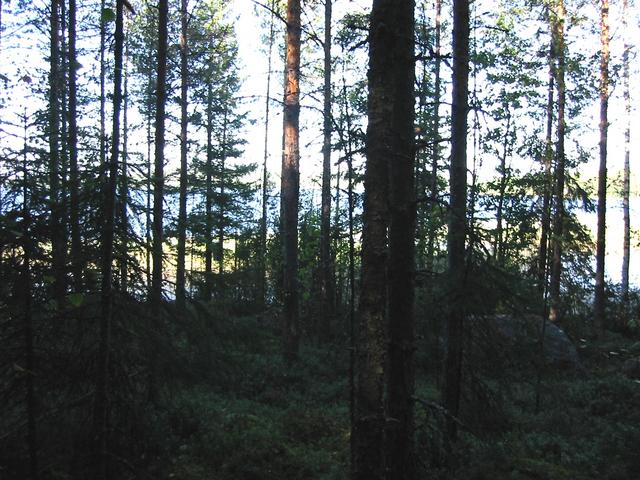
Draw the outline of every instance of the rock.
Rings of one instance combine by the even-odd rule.
[[[540,347],[540,337],[543,326],[542,316],[529,314],[517,316],[500,314],[472,318],[468,325],[467,331],[471,344],[471,352],[479,350],[484,358],[479,360],[490,361],[497,368],[506,366],[525,367],[533,365],[539,357]],[[543,346],[545,365],[555,368],[582,370],[578,354],[575,345],[561,328],[554,324],[547,321],[544,326],[544,341]]]
[[[622,373],[627,377],[631,379],[640,380],[640,357],[632,358],[625,361],[622,366]]]

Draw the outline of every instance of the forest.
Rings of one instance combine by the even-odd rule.
[[[637,64],[640,12],[631,0],[195,0],[0,0],[0,480],[296,479],[407,480],[632,480],[640,478],[640,249],[638,173],[634,170]]]

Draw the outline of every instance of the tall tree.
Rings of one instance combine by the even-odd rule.
[[[335,281],[333,267],[333,259],[331,249],[331,151],[332,119],[332,87],[331,78],[332,60],[331,53],[332,35],[331,31],[332,13],[332,0],[325,0],[324,33],[324,40],[323,44],[324,54],[323,114],[323,160],[321,208],[320,243],[320,274],[322,330],[326,334],[330,334],[333,321],[335,302]]]
[[[628,0],[623,0],[623,14],[622,18],[623,24],[624,45],[623,58],[623,94],[625,106],[625,147],[624,162],[623,185],[623,215],[624,219],[623,234],[623,250],[622,273],[621,278],[623,302],[628,305],[629,295],[629,277],[630,255],[630,207],[629,203],[630,195],[630,149],[631,127],[631,102],[629,76],[629,54],[631,47],[629,43],[628,10]]]
[[[555,89],[554,74],[554,61],[555,63],[553,41],[551,40],[549,44],[549,52],[548,59],[549,67],[547,87],[546,126],[546,131],[543,162],[544,166],[543,201],[541,219],[541,226],[540,241],[538,251],[538,288],[544,297],[546,293],[547,282],[548,276],[548,256],[549,237],[551,225],[551,204],[553,184],[552,174],[553,154],[553,131],[554,109],[554,93]],[[551,30],[551,21],[548,26]],[[548,13],[550,7],[546,7]],[[550,13],[548,15],[550,19]]]
[[[65,245],[63,221],[61,214],[62,199],[60,141],[60,122],[62,95],[62,79],[60,45],[60,0],[52,0],[50,8],[50,60],[49,83],[49,197],[51,212],[50,220],[52,253],[53,287],[53,296],[60,306],[64,299],[66,291],[65,264]]]
[[[300,156],[299,139],[300,90],[299,88],[300,72],[301,26],[301,13],[300,0],[288,0],[287,6],[286,69],[283,122],[283,149],[281,183],[281,200],[283,248],[283,292],[284,306],[283,310],[284,320],[284,357],[290,361],[296,359],[298,355],[300,333],[299,328],[298,256],[299,167]]]
[[[152,281],[149,299],[156,318],[159,313],[162,298],[163,260],[163,226],[164,170],[165,124],[166,98],[167,66],[168,34],[168,0],[158,0],[158,37],[156,91],[155,132],[155,156],[153,182],[153,219],[152,228],[153,236],[152,259]],[[157,354],[152,353],[150,372],[149,399],[154,402],[157,397]]]
[[[391,74],[393,87],[391,100],[393,105],[387,139],[394,141],[386,159],[389,168],[389,258],[388,277],[389,369],[387,383],[387,416],[395,420],[387,423],[386,441],[387,457],[387,478],[410,480],[416,478],[416,464],[414,438],[414,410],[415,370],[414,363],[415,341],[414,294],[415,266],[414,268],[416,206],[414,181],[415,161],[414,121],[415,81],[414,38],[414,1],[394,2],[394,42],[388,46],[392,64]]]
[[[266,262],[267,242],[268,188],[268,170],[267,166],[268,154],[269,120],[270,106],[272,63],[272,57],[274,41],[275,19],[275,0],[272,0],[270,6],[269,36],[268,39],[268,58],[265,107],[264,141],[263,150],[262,183],[261,207],[259,257],[260,266],[259,293],[260,297],[259,301],[263,311],[266,306]]]
[[[77,96],[77,70],[78,64],[76,46],[76,29],[77,25],[76,14],[76,0],[69,0],[68,12],[69,16],[69,43],[68,54],[69,58],[68,89],[69,94],[68,99],[68,127],[69,173],[69,192],[70,196],[69,213],[69,220],[71,231],[71,248],[70,252],[71,262],[71,271],[73,278],[73,284],[76,291],[82,289],[82,249],[80,229],[79,181],[78,158]]]
[[[176,280],[176,302],[179,307],[184,307],[185,299],[185,273],[186,251],[187,207],[187,184],[188,124],[187,110],[188,106],[188,45],[187,41],[188,11],[188,0],[181,0],[180,16],[181,20],[180,55],[180,76],[181,88],[180,107],[181,111],[180,120],[181,131],[180,136],[180,174],[179,197],[178,238]]]
[[[23,228],[22,233],[23,247],[22,282],[21,289],[23,297],[24,321],[25,363],[27,375],[25,384],[26,388],[25,402],[27,418],[27,443],[29,454],[29,471],[31,480],[37,480],[39,476],[38,468],[37,413],[35,388],[36,366],[35,358],[32,296],[33,292],[31,267],[32,257],[31,212],[27,155],[28,149],[28,125],[26,111],[23,118],[23,142],[22,168],[23,172],[22,203]]]
[[[120,156],[120,118],[122,99],[122,81],[124,38],[124,0],[116,0],[116,15],[114,56],[113,113],[111,152],[106,174],[106,184],[104,190],[104,204],[102,233],[101,292],[101,311],[98,359],[94,408],[94,425],[96,441],[95,477],[101,480],[109,478],[108,466],[109,462],[108,441],[108,414],[110,355],[110,341],[113,312],[113,281],[114,233],[115,223],[118,163]]]
[[[558,322],[560,313],[560,288],[562,269],[562,257],[565,209],[564,202],[565,178],[565,134],[566,126],[565,111],[566,99],[565,76],[565,44],[564,33],[566,12],[565,11],[564,0],[554,0],[551,16],[552,37],[554,62],[554,76],[557,89],[557,133],[555,157],[555,180],[553,222],[551,235],[552,255],[551,275],[549,284],[550,306],[549,319],[553,322]]]
[[[453,0],[453,50],[451,134],[450,197],[447,240],[448,254],[448,286],[449,294],[446,330],[446,342],[444,404],[449,414],[447,418],[447,438],[448,444],[455,442],[457,435],[457,425],[454,419],[459,414],[462,373],[463,332],[465,313],[466,256],[465,251],[466,234],[467,170],[467,118],[469,107],[468,101],[469,53],[469,0]]]
[[[408,478],[414,478],[413,439],[413,350],[414,334],[413,311],[413,269],[415,208],[413,180],[414,168],[413,108],[414,100],[414,2],[373,1],[369,30],[368,117],[362,241],[362,279],[358,317],[358,329],[356,363],[355,410],[352,428],[353,467],[351,476],[355,479]],[[391,415],[396,423],[386,431],[385,418]],[[385,407],[385,380],[388,380],[388,399]],[[389,436],[385,446],[385,432]],[[390,370],[386,379],[387,363]]]
[[[595,332],[601,331],[605,326],[605,264],[606,242],[606,200],[607,178],[607,145],[608,121],[609,73],[609,0],[601,0],[601,20],[600,83],[599,87],[600,105],[600,119],[599,128],[600,132],[599,151],[598,195],[597,216],[596,268],[594,306]]]

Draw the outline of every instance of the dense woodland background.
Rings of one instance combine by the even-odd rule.
[[[638,182],[634,168],[636,103],[638,10],[632,1],[559,0],[374,2],[167,0],[0,0],[0,479],[421,479],[635,479],[640,471],[640,298],[636,270]]]

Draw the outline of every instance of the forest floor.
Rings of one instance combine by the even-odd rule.
[[[150,460],[149,474],[156,478],[227,480],[348,479],[349,451],[349,419],[348,348],[346,340],[328,344],[306,343],[302,345],[299,361],[289,367],[283,362],[277,331],[253,317],[233,319],[216,348],[216,364],[212,366],[206,381],[187,382],[170,389],[153,422],[153,439],[157,444],[156,457]],[[466,412],[471,426],[461,434],[455,469],[444,468],[440,414],[433,408],[439,396],[430,373],[419,369],[416,393],[421,402],[416,408],[418,459],[423,478],[478,480],[485,479],[632,480],[640,478],[640,381],[627,378],[620,373],[624,359],[640,357],[640,342],[610,333],[604,340],[586,345],[580,351],[584,372],[546,372],[540,384],[540,408],[535,407],[535,382],[531,378],[487,379],[483,382],[493,400],[480,401]]]

